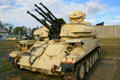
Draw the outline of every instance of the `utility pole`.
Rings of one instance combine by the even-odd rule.
[[[19,26],[19,40],[21,36],[20,28]]]

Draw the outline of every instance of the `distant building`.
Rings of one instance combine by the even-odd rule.
[[[96,26],[97,30],[98,30],[97,35],[97,37],[102,38],[120,38],[120,25],[107,25],[105,26]]]
[[[1,28],[0,29],[0,40],[6,40],[8,35],[7,31]]]
[[[17,40],[18,39],[18,35],[12,35],[8,36],[7,40]]]

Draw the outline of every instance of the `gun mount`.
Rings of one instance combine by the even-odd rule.
[[[34,18],[48,29],[49,29],[49,35],[48,36],[50,40],[53,39],[60,39],[60,35],[61,25],[66,23],[65,22],[62,18],[59,19],[55,17],[52,13],[46,6],[41,3],[39,4],[48,12],[46,12],[40,7],[36,4],[34,5],[37,9],[34,10],[39,14],[39,15],[43,17],[43,19],[40,19],[35,15],[28,11],[26,12],[29,14]]]

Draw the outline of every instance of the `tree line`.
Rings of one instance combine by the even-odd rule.
[[[6,30],[9,36],[12,35],[18,35],[28,37],[33,37],[33,32],[40,27],[32,28],[31,28],[24,26],[15,26],[9,23],[2,23],[0,20],[0,29],[2,29]]]

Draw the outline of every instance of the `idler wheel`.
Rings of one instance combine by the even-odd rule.
[[[83,64],[79,66],[77,74],[77,80],[81,80],[84,79],[85,73],[85,66]]]

